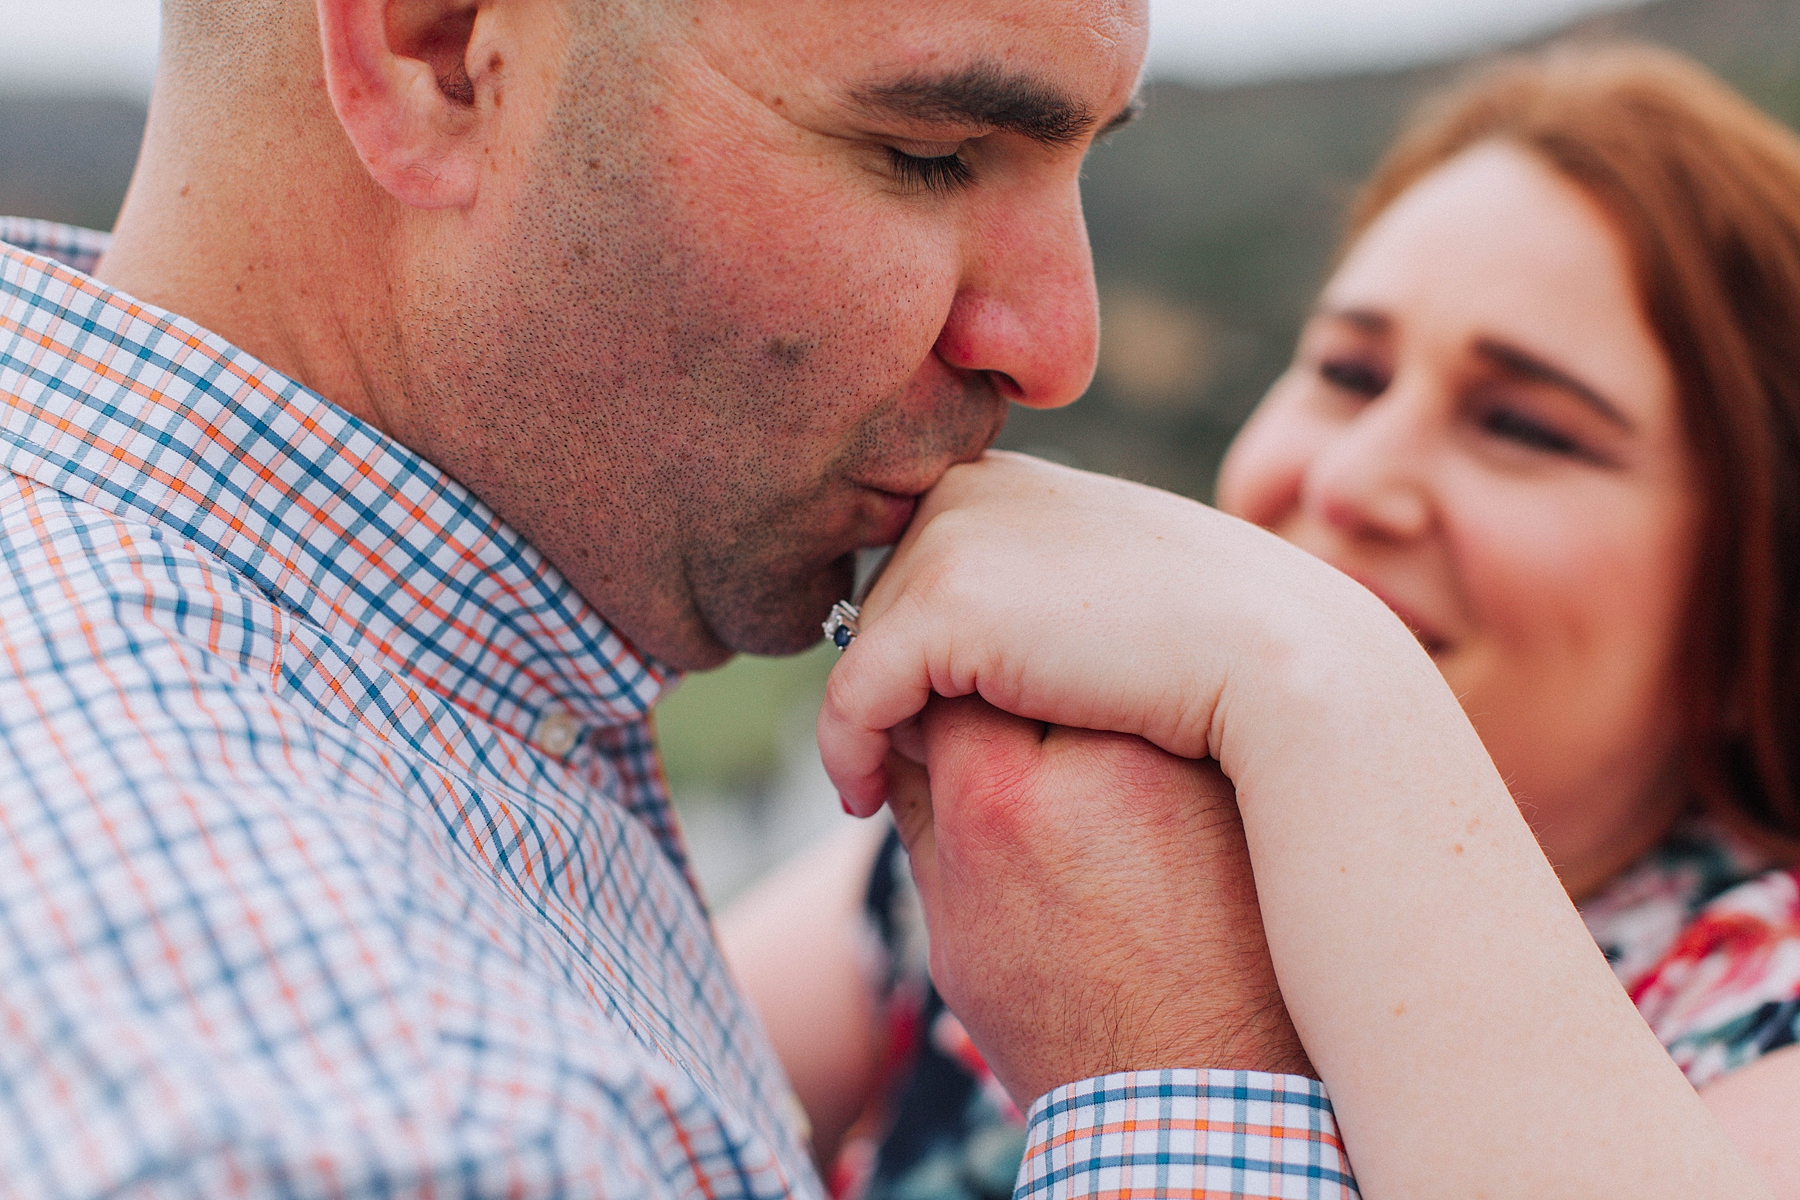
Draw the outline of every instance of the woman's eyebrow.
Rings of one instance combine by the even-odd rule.
[[[859,88],[851,95],[856,105],[866,111],[926,124],[951,124],[1018,133],[1051,146],[1072,143],[1094,130],[1099,120],[1079,100],[1031,76],[1003,70],[992,64],[978,64],[942,74],[916,72],[893,81]],[[1135,102],[1107,123],[1108,129],[1118,126],[1135,114]]]
[[[1387,314],[1375,309],[1356,307],[1333,308],[1329,307],[1320,307],[1313,312],[1313,319],[1326,319],[1348,324],[1362,332],[1373,335],[1385,334],[1391,330],[1393,321]]]
[[[1634,423],[1618,407],[1589,385],[1565,371],[1515,347],[1490,339],[1481,339],[1474,344],[1476,353],[1509,374],[1529,380],[1548,384],[1568,392],[1605,419],[1626,432],[1635,431]]]

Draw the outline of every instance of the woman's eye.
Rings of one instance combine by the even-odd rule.
[[[1374,398],[1386,390],[1388,380],[1373,367],[1363,362],[1352,360],[1326,360],[1320,364],[1319,371],[1321,378],[1332,387],[1366,398]]]
[[[972,168],[957,154],[935,157],[918,157],[889,147],[888,152],[892,168],[897,178],[906,185],[940,193],[952,192],[968,184],[973,176]]]
[[[1490,434],[1529,448],[1560,455],[1585,456],[1585,449],[1572,439],[1552,428],[1509,409],[1498,408],[1487,411],[1480,419],[1481,428]]]

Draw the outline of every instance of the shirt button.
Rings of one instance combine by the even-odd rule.
[[[573,715],[559,709],[540,714],[530,735],[531,742],[542,752],[552,757],[562,758],[573,750],[579,739],[581,728]]]

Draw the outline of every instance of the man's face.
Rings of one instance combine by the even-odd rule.
[[[648,653],[682,668],[713,666],[733,651],[784,654],[812,644],[829,603],[848,592],[850,551],[896,540],[920,494],[952,463],[976,457],[998,433],[1009,401],[1049,407],[1075,399],[1091,378],[1097,333],[1092,273],[1076,183],[1089,141],[1127,108],[1145,48],[1143,0],[705,0],[626,20],[573,7],[557,90],[509,188],[503,162],[479,228],[411,314],[442,418],[403,437],[467,483],[540,550],[627,636]]]

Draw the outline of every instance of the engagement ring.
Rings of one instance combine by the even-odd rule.
[[[852,594],[850,598],[835,603],[822,627],[825,635],[840,652],[846,650],[859,634],[860,606],[891,558],[894,547],[889,545],[856,550],[855,554]]]
[[[847,649],[858,633],[859,607],[845,599],[834,604],[827,619],[823,623],[824,635],[841,651]]]

